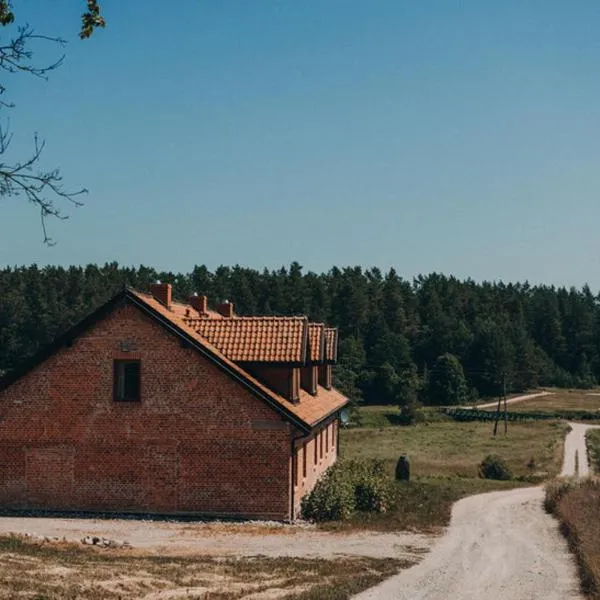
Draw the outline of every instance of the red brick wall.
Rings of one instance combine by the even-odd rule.
[[[291,427],[273,410],[192,349],[182,347],[179,340],[131,306],[123,306],[103,320],[16,383],[0,393],[0,508],[124,511],[167,513],[203,513],[284,519],[290,516]],[[128,356],[141,359],[141,402],[113,402],[113,359]],[[130,353],[121,352],[123,341],[134,351]]]
[[[311,435],[296,442],[296,450],[295,457],[296,465],[294,483],[294,516],[299,516],[302,498],[312,490],[318,479],[326,470],[337,461],[337,421],[335,420],[327,423]],[[303,466],[306,457],[306,467]]]

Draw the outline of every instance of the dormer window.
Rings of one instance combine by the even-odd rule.
[[[141,364],[140,360],[115,360],[113,373],[113,399],[116,401],[131,402],[140,401],[141,383]]]

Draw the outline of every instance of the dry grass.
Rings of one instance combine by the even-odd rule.
[[[91,600],[144,598],[148,600],[168,600],[196,598],[206,600],[231,600],[239,598],[304,600],[319,599],[343,600],[410,565],[407,560],[360,558],[348,558],[336,560],[256,557],[252,558],[222,559],[200,556],[187,558],[130,556],[126,551],[112,551],[84,548],[71,544],[40,544],[13,537],[0,537],[0,599],[65,600],[85,599]]]
[[[577,558],[583,591],[590,597],[594,599],[600,599],[600,518],[600,484],[598,480],[590,479],[586,480],[554,483],[547,487],[546,496],[546,508],[557,516],[561,524],[561,528],[569,543],[571,550]]]
[[[508,406],[508,410],[512,412],[517,412],[530,411],[535,412],[569,410],[577,410],[596,411],[600,410],[600,389],[584,390],[579,390],[549,389],[550,395],[515,403]]]

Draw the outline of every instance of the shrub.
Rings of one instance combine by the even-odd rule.
[[[316,521],[347,520],[357,511],[380,512],[385,512],[389,506],[392,497],[391,490],[391,482],[386,475],[383,460],[359,460],[341,461],[332,467],[319,479],[314,488],[302,501],[302,514],[304,518]]]
[[[479,476],[486,479],[501,480],[508,480],[512,478],[512,474],[504,459],[496,455],[487,455],[479,466]]]
[[[419,406],[416,402],[412,402],[400,407],[400,414],[397,422],[401,425],[410,425],[424,420],[421,410]]]

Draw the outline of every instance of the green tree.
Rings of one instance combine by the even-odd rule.
[[[465,375],[461,364],[457,357],[449,353],[445,353],[437,358],[432,369],[429,373],[429,378],[426,391],[426,398],[429,403],[435,405],[459,405],[465,403],[467,399],[468,391]]]

